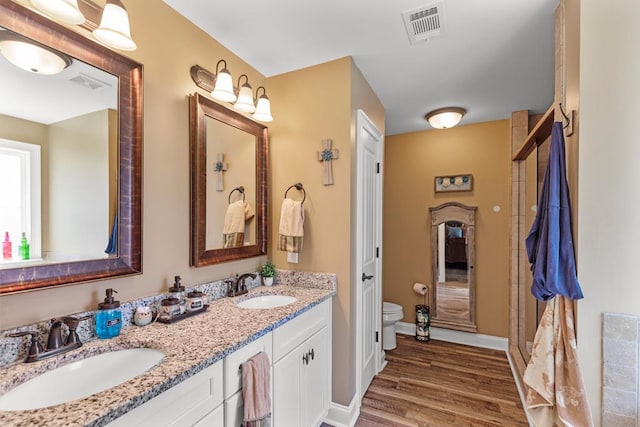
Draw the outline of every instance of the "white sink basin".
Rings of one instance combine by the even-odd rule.
[[[164,355],[161,351],[147,348],[136,348],[105,353],[74,362],[49,371],[34,378],[16,387],[0,397],[0,411],[11,411],[35,409],[56,405],[83,398],[115,386],[144,373],[156,365],[163,359]]]
[[[296,298],[291,296],[283,295],[262,295],[253,297],[237,303],[239,307],[247,309],[268,309],[282,306],[290,304],[298,300]]]

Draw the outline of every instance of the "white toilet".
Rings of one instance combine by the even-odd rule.
[[[396,331],[395,324],[403,318],[403,307],[400,305],[388,302],[383,302],[383,350],[391,350],[397,347],[396,338]]]

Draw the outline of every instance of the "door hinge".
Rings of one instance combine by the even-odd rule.
[[[379,174],[380,172],[380,164],[378,161],[376,164],[376,173]]]
[[[376,247],[376,258],[379,258],[379,247]]]
[[[379,333],[377,330],[375,333],[375,341],[376,343],[379,342]]]

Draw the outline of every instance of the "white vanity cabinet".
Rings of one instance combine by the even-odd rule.
[[[273,369],[273,425],[280,427],[307,427],[318,426],[326,416],[330,397],[330,342],[329,338],[330,324],[330,301],[326,301],[277,329],[273,333],[274,364]]]
[[[213,427],[224,427],[223,394],[223,361],[219,361],[214,364],[134,409],[110,423],[109,427],[150,426],[148,427],[171,426],[180,427],[184,426],[199,425]]]

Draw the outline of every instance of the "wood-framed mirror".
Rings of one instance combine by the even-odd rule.
[[[246,258],[265,255],[267,242],[267,152],[268,136],[267,127],[250,119],[243,115],[196,93],[189,96],[190,114],[191,193],[191,265],[197,267]]]
[[[53,155],[52,134],[65,135],[57,140],[67,143],[71,138],[59,129],[67,127],[69,120],[59,120],[66,124],[53,129],[52,123],[40,123],[7,110],[0,111],[0,119],[12,126],[1,126],[6,131],[0,139],[21,142],[16,133],[33,125],[44,129],[41,162],[33,163],[41,166],[43,173],[37,184],[41,187],[42,196],[35,199],[43,205],[33,216],[40,216],[40,221],[27,220],[11,229],[22,229],[12,235],[12,256],[0,261],[0,294],[141,273],[142,269],[142,238],[141,233],[143,114],[142,100],[143,76],[142,65],[111,50],[14,2],[3,0],[0,4],[0,32],[23,39],[31,45],[43,47],[67,59],[68,65],[59,75],[83,80],[79,86],[98,80],[113,91],[114,106],[79,112],[83,119],[92,114],[102,114],[104,127],[100,129],[106,143],[94,157],[101,165],[101,173],[89,182],[85,176],[67,175],[62,186],[54,187],[61,176],[54,177],[54,169],[69,172],[74,166],[87,164],[82,145],[67,150],[77,158],[72,165],[68,154]],[[29,97],[37,83],[31,83],[6,104],[27,105],[27,110],[63,110],[68,105],[79,106],[79,102],[65,89],[64,96],[57,96],[59,104],[53,107],[46,103],[47,94],[38,89],[35,96]],[[31,73],[13,65],[3,56],[0,61],[5,61],[3,79],[8,79],[9,74],[6,70],[15,68],[17,74],[32,75],[58,89],[54,76]],[[21,231],[25,233],[32,246],[29,258],[17,257]],[[83,201],[79,194],[95,193],[100,186],[99,203]],[[78,138],[89,144],[98,139],[95,132]],[[95,129],[86,121],[81,121],[80,133]],[[4,238],[9,220],[1,219],[0,229]],[[90,223],[91,237],[85,229],[72,236],[73,229],[79,229]],[[98,249],[88,248],[86,241],[96,240]],[[56,156],[65,163],[54,164]],[[93,210],[95,205],[101,205],[100,210]]]
[[[477,208],[454,202],[449,202],[430,209],[431,225],[432,271],[433,275],[431,325],[438,327],[471,332],[477,332],[475,309],[475,216]]]

